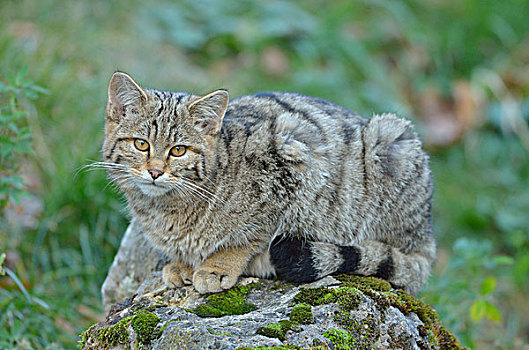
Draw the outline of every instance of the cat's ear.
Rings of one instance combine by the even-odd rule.
[[[188,109],[198,129],[209,135],[215,135],[220,132],[224,115],[229,101],[229,92],[225,89],[219,89],[208,94],[193,101],[188,105]]]
[[[128,75],[122,72],[115,72],[111,78],[108,91],[108,95],[107,118],[118,122],[125,116],[127,112],[131,114],[139,114],[143,105],[147,100],[147,95],[143,89]]]

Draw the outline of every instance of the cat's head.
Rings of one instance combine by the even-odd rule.
[[[215,161],[215,150],[229,98],[227,90],[216,90],[204,96],[196,96],[184,93],[143,89],[126,73],[116,72],[111,79],[108,92],[108,100],[103,149],[103,166],[107,168],[112,179],[126,193],[142,193],[148,196],[159,196],[169,193],[175,193],[183,196],[203,198],[208,197],[206,185],[209,173]]]

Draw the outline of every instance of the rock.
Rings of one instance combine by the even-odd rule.
[[[462,349],[457,339],[441,325],[435,311],[414,297],[393,288],[385,281],[376,278],[347,275],[329,276],[313,283],[299,286],[279,281],[244,278],[233,288],[225,292],[201,296],[190,287],[169,290],[163,285],[160,270],[165,260],[143,240],[140,230],[133,222],[128,230],[102,289],[105,306],[109,311],[106,320],[92,326],[81,335],[81,344],[83,349],[243,349],[259,347],[281,347],[287,349]],[[116,303],[120,297],[126,298]]]
[[[122,239],[120,247],[116,255],[105,280],[101,288],[102,300],[106,312],[108,312],[112,304],[125,299],[135,294],[140,286],[153,272],[161,270],[167,262],[166,258],[149,244],[145,239],[140,225],[133,219],[126,231]]]

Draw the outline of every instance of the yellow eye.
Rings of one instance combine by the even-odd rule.
[[[184,146],[174,146],[170,151],[170,155],[175,157],[179,157],[183,156],[186,152],[186,147]]]
[[[147,141],[140,139],[134,139],[134,146],[139,150],[144,152],[148,150],[149,149],[149,145]]]

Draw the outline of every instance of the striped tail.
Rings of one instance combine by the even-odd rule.
[[[331,274],[348,273],[366,276],[372,276],[384,279],[391,283],[394,287],[402,289],[411,294],[416,294],[427,280],[435,253],[435,243],[433,239],[424,244],[421,252],[411,252],[404,254],[399,250],[384,243],[373,241],[366,241],[350,246],[341,246],[329,243],[312,242],[292,237],[276,237],[270,247],[271,260],[279,277],[285,280],[296,283],[307,283]]]

